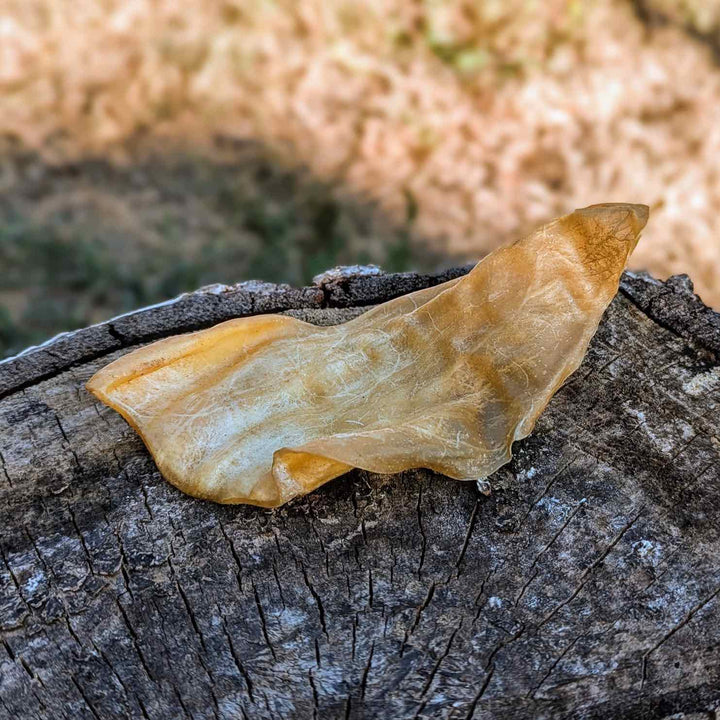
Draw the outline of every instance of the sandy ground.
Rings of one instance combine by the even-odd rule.
[[[720,2],[599,0],[531,2],[527,0],[370,0],[361,4],[348,0],[265,0],[255,3],[197,0],[6,0],[0,13],[0,130],[5,156],[31,152],[49,169],[100,157],[126,169],[144,163],[137,153],[191,153],[199,158],[222,157],[223,148],[256,141],[291,165],[304,165],[340,205],[366,206],[381,224],[407,230],[411,242],[454,260],[474,259],[552,217],[579,206],[613,200],[648,203],[653,213],[632,263],[661,277],[687,271],[703,299],[720,308],[720,125]],[[82,193],[71,198],[38,194],[28,205],[28,178],[7,161],[0,176],[6,218],[17,216],[34,226],[62,222],[62,213],[46,211],[49,205],[83,207]],[[370,258],[383,261],[382,245],[389,236],[366,229],[345,236]],[[114,234],[122,254],[142,251],[142,245],[127,249],[144,231]],[[126,213],[126,220],[147,228],[152,201]],[[100,238],[103,223],[112,225],[112,198],[105,216],[95,208],[87,216],[101,218],[87,236]],[[17,288],[4,288],[6,305],[17,305]],[[297,252],[315,252],[311,241]],[[249,270],[240,263],[235,277]]]

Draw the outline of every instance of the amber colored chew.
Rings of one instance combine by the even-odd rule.
[[[530,433],[540,413],[566,378],[579,366],[606,307],[617,291],[620,276],[647,220],[649,211],[645,205],[605,204],[578,210],[545,226],[511,246],[492,252],[464,277],[390,301],[340,326],[317,327],[286,316],[266,315],[228,321],[207,330],[166,339],[130,353],[99,371],[86,385],[91,392],[122,415],[143,438],[164,477],[190,495],[226,503],[246,503],[274,508],[356,467],[384,474],[422,466],[461,480],[485,478],[509,460],[512,443]]]

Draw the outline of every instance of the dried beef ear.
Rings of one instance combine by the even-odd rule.
[[[646,205],[604,204],[578,210],[487,256],[467,276],[387,302],[340,326],[317,327],[287,316],[267,315],[232,320],[203,331],[162,340],[120,358],[97,373],[86,386],[101,400],[119,412],[140,434],[167,480],[189,494],[225,503],[247,503],[274,508],[356,467],[379,473],[393,473],[422,466],[461,480],[485,478],[509,460],[512,442],[530,433],[536,420],[556,390],[580,364],[649,214]]]

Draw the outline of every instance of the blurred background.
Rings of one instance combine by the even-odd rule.
[[[430,269],[473,260],[560,214],[595,202],[624,201],[650,204],[651,219],[631,263],[660,277],[686,271],[704,301],[720,308],[720,0],[124,0],[3,0],[0,10],[0,356],[11,354],[56,332],[85,325],[205,284],[255,278],[301,284],[331,265],[374,262],[389,270]]]

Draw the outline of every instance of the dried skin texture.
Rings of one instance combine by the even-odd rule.
[[[162,340],[121,358],[94,375],[87,389],[123,415],[141,435],[166,479],[187,493],[225,503],[247,503],[274,508],[356,467],[379,473],[392,473],[423,466],[457,479],[485,478],[509,460],[512,443],[530,433],[536,420],[556,390],[579,365],[607,305],[615,295],[622,272],[648,216],[647,206],[609,203],[582,209],[556,220],[523,239],[486,257],[467,276],[390,301],[343,325],[320,328],[289,317],[270,315],[231,320],[204,331]]]

